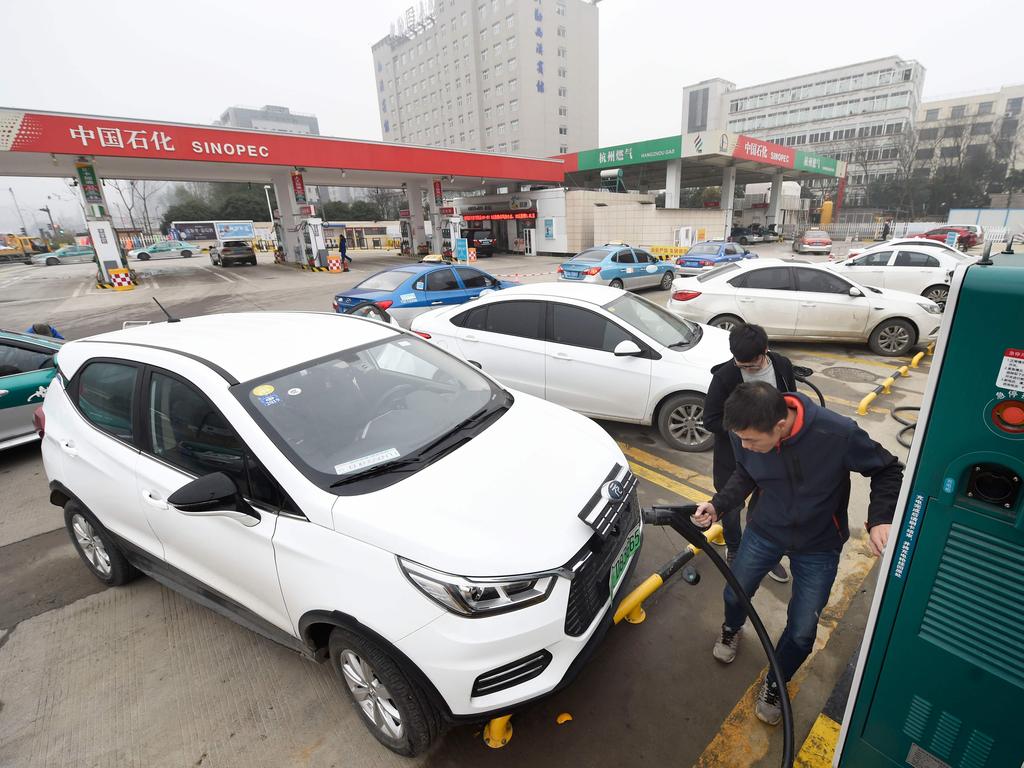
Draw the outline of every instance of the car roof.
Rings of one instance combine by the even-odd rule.
[[[507,288],[495,293],[486,295],[471,303],[487,302],[511,298],[545,298],[558,297],[567,298],[602,306],[625,294],[625,290],[596,284],[556,282],[541,282]]]
[[[860,251],[856,255],[862,255],[879,250],[888,249],[903,246],[912,246],[919,248],[941,252],[947,255],[959,254],[963,253],[948,246],[941,242],[918,237],[906,237],[875,244]]]
[[[357,317],[329,312],[243,312],[183,318],[178,323],[162,322],[115,331],[90,337],[86,340],[69,342],[62,348],[61,361],[70,358],[72,368],[86,359],[98,355],[111,356],[111,350],[121,351],[133,346],[156,348],[209,363],[222,369],[239,381],[245,381],[392,336],[396,332],[391,326]],[[111,342],[111,346],[99,353],[93,343]]]
[[[53,349],[60,349],[63,344],[62,340],[56,338],[0,329],[0,339],[4,339],[16,341],[22,341],[49,347]]]

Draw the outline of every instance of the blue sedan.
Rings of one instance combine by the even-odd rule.
[[[678,274],[690,276],[699,274],[703,271],[725,263],[739,261],[745,258],[756,258],[756,255],[737,243],[721,241],[708,241],[695,244],[689,249],[686,254],[677,258],[675,262]]]
[[[623,289],[657,286],[664,290],[670,290],[675,274],[672,262],[660,261],[645,250],[624,244],[609,244],[584,250],[557,268],[558,280],[592,283]]]
[[[479,296],[483,291],[500,290],[518,284],[510,281],[503,281],[471,266],[426,263],[396,267],[377,273],[351,288],[336,295],[332,304],[336,312],[343,313],[363,302],[370,301],[386,311],[403,326],[407,326],[415,316],[443,305],[461,304]]]

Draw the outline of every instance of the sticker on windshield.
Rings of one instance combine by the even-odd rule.
[[[389,460],[395,459],[400,457],[399,451],[393,447],[385,450],[350,461],[339,464],[334,467],[336,474],[340,475],[349,473],[356,470],[364,469]]]
[[[290,396],[296,396],[301,394],[302,390],[303,389],[296,387],[288,389],[287,394]]]
[[[274,386],[267,384],[263,384],[265,385],[260,385],[252,389],[252,394],[257,397],[261,397],[263,396],[272,394],[275,390]]]
[[[400,300],[404,303],[414,302],[416,299],[416,293],[408,293],[400,295]]]
[[[269,394],[258,397],[258,399],[264,407],[272,406],[280,403],[281,399],[278,395],[274,394]]]

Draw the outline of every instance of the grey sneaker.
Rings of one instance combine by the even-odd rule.
[[[735,658],[737,653],[739,641],[739,636],[742,628],[732,629],[723,624],[721,630],[721,634],[713,649],[713,655],[715,659],[723,663],[731,663]]]
[[[756,717],[768,725],[776,725],[780,722],[782,714],[778,684],[769,681],[766,676],[756,701],[755,710]]]
[[[780,562],[772,568],[768,575],[774,580],[780,583],[785,583],[790,582],[792,578],[788,571]]]

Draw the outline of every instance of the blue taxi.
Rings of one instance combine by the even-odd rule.
[[[401,325],[407,327],[415,316],[443,305],[460,304],[477,297],[484,291],[500,290],[518,284],[511,281],[504,281],[472,266],[431,263],[423,263],[396,267],[376,273],[350,289],[339,293],[334,297],[333,308],[337,313],[347,313],[351,308],[369,300],[387,312]]]
[[[699,274],[703,271],[730,262],[739,261],[745,258],[756,258],[757,254],[753,253],[740,244],[726,241],[704,241],[691,246],[685,255],[676,258],[675,262],[679,275],[691,276]]]
[[[661,261],[645,250],[624,244],[608,244],[584,250],[557,268],[558,280],[601,284],[616,288],[627,289],[657,286],[664,290],[670,290],[675,274],[672,262]]]

